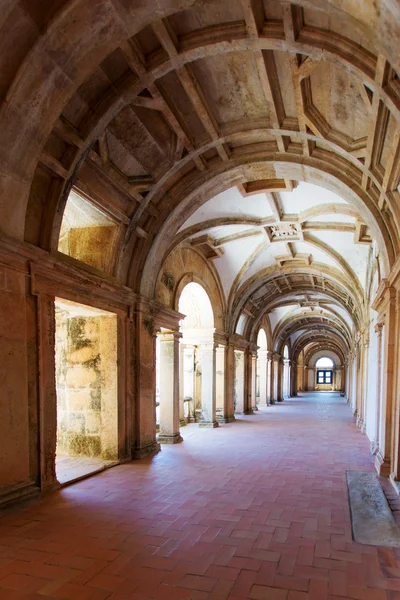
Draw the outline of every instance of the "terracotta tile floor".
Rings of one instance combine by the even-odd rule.
[[[363,600],[400,600],[400,551],[359,545],[352,542],[345,476],[345,469],[373,470],[367,438],[356,429],[350,410],[337,394],[314,394],[271,407],[216,430],[199,430],[195,425],[183,428],[184,444],[165,448],[156,458],[119,466],[4,514],[0,520],[0,598],[95,600],[153,599],[158,600],[343,600],[347,598]]]

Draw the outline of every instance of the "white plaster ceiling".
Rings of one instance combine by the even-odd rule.
[[[237,216],[249,216],[257,219],[272,216],[272,211],[267,201],[264,193],[249,196],[244,198],[235,186],[219,194],[204,204],[187,219],[180,229],[180,231],[190,226],[210,219],[224,217]]]
[[[334,203],[335,204],[346,204],[348,203],[332,192],[316,185],[305,183],[301,183],[291,192],[281,192],[280,195],[283,208],[285,213],[295,214],[310,208],[326,204]]]
[[[232,286],[235,281],[235,292],[253,281],[257,283],[257,276],[267,268],[280,283],[267,283],[252,293],[252,301],[259,311],[267,308],[268,299],[273,297],[272,309],[267,312],[273,330],[281,319],[312,312],[307,306],[313,305],[315,310],[322,310],[324,315],[344,322],[351,331],[354,323],[345,301],[341,307],[330,300],[330,296],[324,293],[323,279],[335,277],[338,272],[343,281],[351,281],[352,274],[359,282],[361,287],[365,287],[367,267],[371,243],[364,244],[358,243],[357,228],[363,221],[353,206],[333,192],[312,184],[301,182],[291,191],[265,193],[243,196],[237,187],[229,189],[211,199],[186,220],[180,230],[181,239],[192,240],[205,234],[209,235],[211,245],[224,252],[221,256],[211,259],[218,272],[226,298],[232,300]],[[302,277],[309,289],[301,291],[296,287],[296,277]],[[229,224],[228,220],[233,217],[243,218],[245,224]],[[305,275],[295,275],[292,267],[304,269]],[[236,327],[236,332],[243,332],[244,319]],[[282,295],[282,306],[277,308],[280,295]],[[310,271],[315,273],[313,281]]]

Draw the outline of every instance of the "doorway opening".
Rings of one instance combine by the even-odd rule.
[[[256,381],[256,401],[258,405],[266,406],[269,400],[270,380],[270,375],[268,367],[268,356],[267,337],[265,331],[261,328],[258,333],[257,340],[257,347],[258,345],[257,356]]]
[[[180,322],[180,331],[182,335],[180,342],[180,350],[181,372],[183,376],[180,393],[183,397],[182,408],[184,414],[179,416],[188,423],[207,421],[216,417],[210,414],[210,409],[215,414],[216,408],[215,390],[213,398],[209,398],[208,389],[215,388],[215,363],[214,334],[214,316],[211,302],[207,293],[201,285],[195,282],[190,282],[183,289],[179,299],[178,310],[187,316]]]
[[[56,476],[62,485],[115,464],[118,460],[118,385],[117,362],[117,315],[102,310],[62,299],[56,298],[55,304],[56,328],[55,358],[56,366],[57,424]]]

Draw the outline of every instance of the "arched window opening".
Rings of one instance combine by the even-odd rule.
[[[333,360],[327,357],[321,357],[316,363],[316,368],[332,368],[334,367],[334,363]]]
[[[256,380],[256,404],[262,406],[266,406],[268,402],[268,391],[269,387],[268,385],[269,377],[268,368],[267,337],[263,328],[260,328],[257,337],[257,344],[258,348],[257,355]]]
[[[188,422],[198,422],[212,417],[204,414],[203,400],[209,380],[208,365],[209,354],[214,342],[214,315],[210,299],[205,289],[199,284],[195,282],[190,282],[184,288],[179,299],[178,310],[187,316],[180,322],[180,328],[182,335],[180,347],[180,358],[183,374],[183,382],[181,392],[183,399],[183,417]],[[218,397],[221,395],[216,391]]]
[[[104,212],[79,194],[73,189],[69,195],[64,211],[59,237],[58,251],[84,263],[105,272],[111,272],[115,241],[118,230],[117,224]]]
[[[220,378],[216,376],[218,372],[220,355],[214,344],[214,314],[210,299],[204,288],[198,283],[190,282],[183,289],[179,298],[178,307],[179,312],[187,316],[180,321],[179,363],[180,376],[179,405],[179,415],[180,425],[197,422],[204,426],[216,426],[216,398],[222,397],[222,411],[224,394],[219,391]],[[161,364],[165,353],[162,352],[161,345],[168,342],[166,332],[162,330],[158,336],[156,347],[156,423],[162,440],[169,412],[168,397],[164,400],[160,374],[165,365]],[[224,360],[222,360],[222,371],[224,367]]]
[[[316,379],[317,389],[326,390],[333,390],[333,376],[334,372],[333,370],[334,364],[333,360],[328,357],[321,357],[316,363]]]

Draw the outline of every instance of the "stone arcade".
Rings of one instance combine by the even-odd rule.
[[[272,419],[298,396],[324,391],[321,402],[344,396],[370,449],[375,468],[395,494],[400,487],[400,344],[398,315],[400,299],[400,6],[398,0],[231,0],[0,0],[0,506],[5,507],[57,490],[65,483],[111,466],[156,456],[162,445],[185,443],[185,429],[210,440],[231,431],[232,443],[244,420]],[[165,445],[161,454],[176,451]]]

